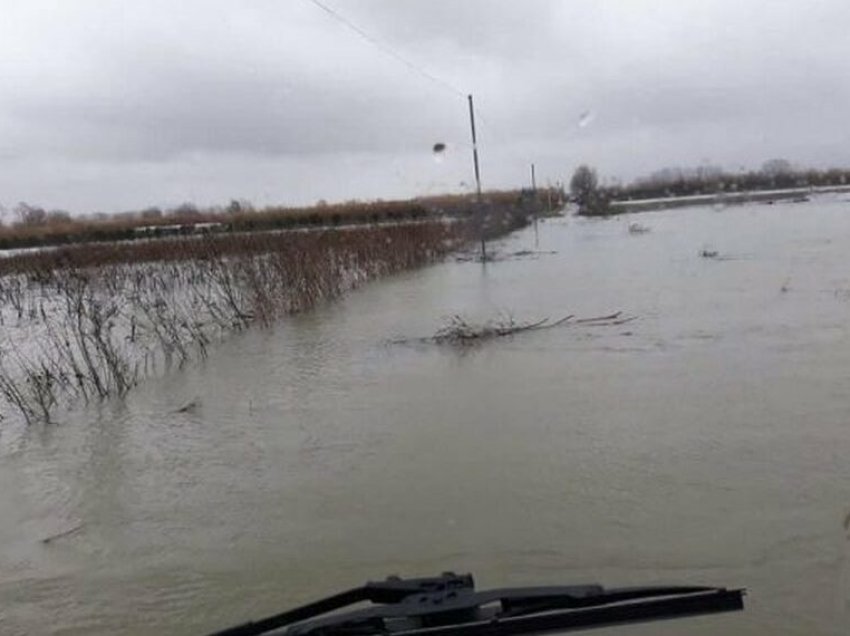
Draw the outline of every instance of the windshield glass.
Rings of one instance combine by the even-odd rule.
[[[689,585],[748,589],[745,612],[612,629],[611,634],[843,635],[850,624],[850,446],[846,376],[850,363],[850,156],[842,135],[850,101],[845,77],[850,6],[842,2],[662,1],[342,0],[137,2],[0,0],[0,634],[204,634],[394,574],[410,578],[471,571],[479,588],[595,584],[607,587]]]

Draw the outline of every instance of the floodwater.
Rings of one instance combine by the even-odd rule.
[[[427,575],[449,570],[474,572],[480,586],[598,582],[610,586],[659,583],[712,584],[748,588],[746,612],[596,633],[793,635],[844,634],[850,625],[850,272],[850,204],[843,195],[823,195],[807,203],[682,209],[602,220],[554,219],[524,230],[497,245],[502,255],[529,249],[538,253],[486,264],[454,260],[365,286],[339,301],[281,323],[276,329],[243,333],[217,348],[204,364],[146,383],[125,402],[68,413],[57,426],[22,428],[7,420],[0,431],[0,634],[201,634],[389,574]],[[463,351],[421,343],[395,344],[391,340],[428,336],[452,313],[483,320],[508,311],[518,320],[598,315],[620,310],[638,319],[625,325],[600,327],[567,326],[524,334]],[[651,231],[628,233],[635,221]]]

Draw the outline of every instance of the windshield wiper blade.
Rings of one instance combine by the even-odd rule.
[[[598,585],[514,588],[475,592],[472,576],[447,573],[439,577],[407,580],[394,578],[364,586],[285,613],[223,631],[211,636],[258,636],[273,632],[287,636],[368,636],[372,635],[437,636],[456,634],[463,636],[505,636],[517,634],[539,634],[739,610],[743,609],[743,590],[728,590],[724,588],[684,586],[605,589]],[[362,601],[370,601],[380,605],[319,618],[326,613]]]
[[[362,602],[369,602],[383,604],[393,604],[417,594],[474,588],[474,583],[471,575],[457,575],[453,573],[445,573],[438,577],[403,579],[393,576],[379,582],[369,582],[358,588],[354,588],[314,602],[257,621],[253,621],[217,632],[209,636],[260,636],[293,624]]]

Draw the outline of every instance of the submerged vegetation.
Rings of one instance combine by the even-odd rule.
[[[267,325],[280,315],[300,311],[338,295],[369,279],[429,262],[454,247],[463,239],[462,227],[435,223],[308,233],[268,233],[227,237],[178,238],[123,246],[72,247],[19,256],[2,263],[5,275],[0,280],[4,337],[0,376],[0,395],[29,421],[49,418],[51,410],[62,399],[89,401],[124,394],[143,378],[163,367],[183,365],[194,357],[205,357],[210,344],[224,335],[254,323]]]
[[[510,314],[481,324],[474,323],[457,314],[449,318],[444,326],[439,329],[431,339],[435,344],[446,344],[464,346],[479,344],[490,339],[512,335],[527,331],[531,331],[558,326],[570,320],[573,316],[568,316],[552,322],[548,318],[530,322],[517,322]]]
[[[548,318],[532,321],[518,321],[510,314],[504,314],[494,319],[481,323],[472,322],[460,315],[454,315],[447,318],[444,325],[432,336],[423,340],[436,344],[463,347],[475,346],[494,339],[518,334],[563,326],[579,326],[592,327],[621,325],[636,320],[636,316],[624,316],[622,311],[607,315],[585,318],[577,318],[571,314],[556,320]]]
[[[176,237],[125,243],[97,243],[31,251],[0,259],[0,398],[28,421],[49,420],[57,405],[124,395],[145,377],[205,356],[212,342],[252,324],[269,325],[281,316],[308,309],[374,278],[431,262],[479,237],[479,223],[457,219],[303,231],[263,232]],[[526,223],[525,209],[518,205],[489,206],[484,231],[491,236],[505,233]]]

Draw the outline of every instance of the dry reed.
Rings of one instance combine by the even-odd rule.
[[[368,280],[431,262],[471,239],[469,223],[426,222],[339,230],[218,235],[65,247],[0,259],[0,398],[27,421],[49,420],[57,405],[124,395],[143,378],[206,355],[210,344],[234,331],[252,324],[268,325],[283,315],[302,311],[350,290]]]

